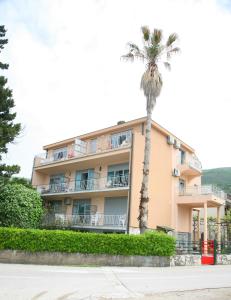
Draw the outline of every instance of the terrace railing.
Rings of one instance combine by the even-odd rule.
[[[49,214],[45,216],[42,223],[44,227],[54,226],[55,227],[67,227],[71,228],[71,227],[75,228],[76,227],[109,228],[114,228],[125,229],[126,227],[127,222],[127,218],[126,214],[122,215],[106,215],[102,213],[88,214],[75,214],[69,215],[63,214],[59,214],[55,213],[57,214]]]
[[[112,177],[104,177],[95,179],[95,178],[84,180],[77,180],[66,182],[54,183],[47,185],[41,185],[37,186],[37,191],[44,195],[47,194],[52,194],[56,193],[58,194],[67,193],[71,193],[89,191],[107,190],[112,189],[118,189],[125,188],[129,187],[129,174],[125,175]]]
[[[200,161],[196,158],[191,158],[188,163],[188,164],[190,167],[199,171],[202,171],[202,165]]]
[[[199,241],[178,241],[177,239],[176,244],[176,254],[180,255],[181,254],[201,254],[201,242]]]
[[[227,194],[223,191],[215,186],[211,185],[204,185],[200,186],[188,186],[183,188],[179,188],[178,191],[179,196],[188,196],[205,195],[214,195],[222,199],[226,200],[227,196]]]
[[[68,146],[66,150],[58,153],[49,153],[51,154],[42,153],[35,156],[35,166],[45,165],[50,163],[55,162],[81,157],[98,153],[108,152],[109,151],[118,149],[127,148],[131,146],[131,141],[130,139],[124,140],[120,143],[113,143],[110,137],[99,137],[96,142],[96,143],[93,147],[89,141],[85,142],[85,141],[78,140],[79,142],[75,144]]]

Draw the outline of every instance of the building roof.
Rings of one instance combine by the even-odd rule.
[[[118,131],[119,132],[122,130],[126,130],[133,127],[135,125],[144,123],[146,121],[146,117],[141,117],[143,118],[140,118],[125,122],[121,124],[112,126],[98,130],[88,133],[74,137],[70,138],[50,144],[44,146],[43,149],[45,150],[64,146],[65,145],[70,143],[74,143],[74,142],[76,138],[84,140],[86,139],[93,138],[100,135]],[[194,153],[194,149],[184,142],[178,138],[173,134],[154,121],[152,121],[152,126],[161,133],[166,136],[170,135],[179,140],[183,147],[187,149],[189,151]]]

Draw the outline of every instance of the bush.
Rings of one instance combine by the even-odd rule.
[[[170,256],[174,254],[175,248],[175,239],[172,237],[160,232],[153,232],[142,235],[107,234],[89,233],[85,233],[69,231],[51,230],[38,230],[28,229],[6,228],[0,228],[0,249],[4,249],[23,250],[31,252],[43,251],[56,252],[83,253],[101,254],[122,255],[162,256]]]
[[[11,226],[25,228],[35,228],[39,225],[43,211],[42,206],[42,201],[40,195],[36,191],[19,184],[8,184],[1,189],[0,198],[0,226]]]

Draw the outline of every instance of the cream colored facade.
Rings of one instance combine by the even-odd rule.
[[[51,206],[57,219],[79,229],[89,230],[116,231],[138,233],[138,218],[145,135],[145,117],[132,121],[48,145],[43,147],[47,154],[35,156],[32,183],[40,191],[45,202]],[[192,231],[192,210],[203,207],[206,212],[208,207],[218,208],[224,204],[224,195],[210,186],[201,187],[201,165],[192,148],[155,122],[152,122],[150,177],[149,184],[149,193],[150,199],[149,204],[148,227],[154,229],[158,227],[170,228],[184,237],[189,237]]]

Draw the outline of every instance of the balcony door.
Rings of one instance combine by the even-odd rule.
[[[65,206],[64,208],[62,200],[53,200],[49,202],[49,213],[54,214],[65,214],[66,210],[65,212]]]
[[[94,189],[94,169],[86,169],[88,170],[77,171],[76,174],[76,189],[77,191],[86,190],[90,190]]]
[[[125,224],[126,223],[127,209],[127,197],[107,197],[109,198],[105,198],[104,207],[104,225],[113,226],[117,227]]]
[[[179,179],[179,193],[180,195],[184,195],[185,191],[185,180],[181,179]]]
[[[86,215],[90,215],[91,209],[91,200],[89,199],[82,199],[80,200],[74,200],[73,203],[73,207],[72,211],[73,215],[81,215],[85,216]]]
[[[124,187],[128,186],[129,176],[129,164],[127,163],[123,163],[125,164],[112,165],[108,167],[108,171],[107,186],[110,187]]]
[[[129,144],[131,141],[131,132],[130,130],[128,131],[122,132],[114,134],[111,135],[111,147],[113,148],[117,148],[121,146],[125,146]]]
[[[65,179],[64,174],[55,174],[57,175],[52,175],[50,178],[50,192],[54,192],[53,193],[57,192],[61,192],[65,190]]]

